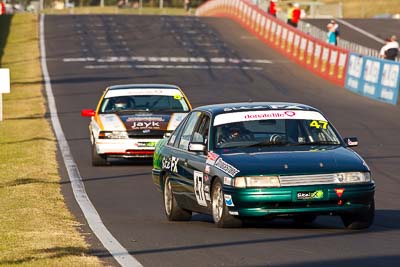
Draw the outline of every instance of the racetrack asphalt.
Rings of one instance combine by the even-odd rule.
[[[345,21],[351,24],[356,27],[361,29],[373,35],[374,36],[383,40],[393,35],[397,35],[397,38],[400,39],[400,20],[396,19],[345,19]],[[383,44],[345,25],[338,21],[340,32],[340,37],[348,41],[370,48],[377,50],[380,50]],[[307,19],[304,21],[319,28],[324,31],[327,31],[327,24],[331,21],[328,19]]]
[[[400,261],[399,241],[400,237],[400,156],[400,107],[382,103],[356,95],[329,83],[296,65],[248,33],[236,23],[227,19],[165,16],[99,15],[76,15],[54,16],[47,15],[45,21],[47,62],[60,121],[71,150],[85,184],[88,195],[108,229],[127,250],[145,266],[375,266],[397,266]],[[206,104],[240,101],[285,101],[305,103],[320,109],[333,123],[343,136],[358,136],[360,144],[356,149],[370,165],[377,185],[376,198],[376,217],[374,225],[366,231],[353,231],[344,229],[338,217],[321,216],[313,225],[300,227],[283,220],[249,224],[239,229],[217,229],[208,215],[194,215],[191,222],[167,222],[163,210],[162,197],[153,184],[151,178],[151,162],[117,162],[113,166],[91,167],[88,119],[80,117],[81,109],[95,107],[106,86],[127,83],[167,83],[181,85],[194,107]],[[63,192],[68,205],[78,219],[84,224],[83,231],[89,231],[73,197],[64,167],[60,160]],[[117,265],[93,235],[88,235],[92,251],[108,264]],[[204,58],[207,62],[199,62],[196,58]]]

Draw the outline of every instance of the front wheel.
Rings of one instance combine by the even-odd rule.
[[[227,207],[225,203],[224,196],[222,189],[222,185],[219,179],[216,179],[213,184],[212,189],[212,213],[213,219],[216,225],[221,228],[234,228],[242,226],[242,220],[231,215],[230,215]]]
[[[169,221],[188,221],[190,220],[192,216],[192,212],[181,208],[178,204],[173,194],[171,183],[169,178],[167,177],[164,183],[163,197],[165,214]]]
[[[374,219],[375,209],[374,201],[373,200],[369,207],[366,211],[358,213],[352,214],[346,214],[341,216],[344,226],[349,229],[364,229],[369,228],[372,224]]]

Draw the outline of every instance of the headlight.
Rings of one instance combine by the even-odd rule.
[[[337,183],[364,183],[371,182],[371,174],[368,172],[351,172],[347,173],[337,173],[336,176]]]
[[[125,131],[101,131],[99,134],[99,139],[125,139],[129,138],[127,132]]]
[[[252,176],[250,177],[237,177],[233,179],[233,186],[236,187],[241,188],[262,187],[280,187],[280,182],[278,177],[276,176]]]

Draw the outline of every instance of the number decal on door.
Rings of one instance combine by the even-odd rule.
[[[202,206],[207,206],[204,190],[204,184],[203,173],[198,171],[194,171],[194,190],[198,204]]]

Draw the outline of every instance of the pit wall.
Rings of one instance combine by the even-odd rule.
[[[399,75],[400,64],[395,62],[362,56],[354,54],[349,51],[329,44],[325,42],[309,36],[303,32],[268,14],[257,6],[246,0],[209,0],[196,10],[196,16],[206,16],[227,17],[235,20],[269,46],[275,49],[298,64],[325,79],[349,90],[368,97],[396,105],[398,96],[400,73]]]

